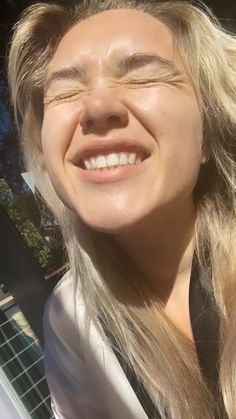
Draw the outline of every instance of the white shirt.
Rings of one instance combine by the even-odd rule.
[[[56,419],[148,419],[146,414],[111,348],[104,341],[96,328],[92,324],[90,336],[86,336],[84,332],[85,306],[81,298],[74,305],[74,293],[72,279],[67,273],[57,285],[46,304],[44,319],[45,347],[45,371],[52,399],[52,408]]]

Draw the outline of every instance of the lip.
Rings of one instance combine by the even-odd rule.
[[[142,144],[142,142],[126,138],[114,138],[109,138],[103,139],[99,138],[91,140],[89,143],[81,147],[73,158],[71,162],[81,168],[83,159],[100,155],[106,155],[113,152],[119,153],[120,152],[135,152],[141,154],[145,159],[151,155],[151,152],[145,144]]]
[[[81,180],[88,182],[99,184],[110,183],[121,181],[132,177],[136,176],[143,171],[149,162],[149,157],[141,162],[134,165],[126,165],[108,169],[100,169],[90,170],[82,169],[81,167],[75,166],[75,168]]]

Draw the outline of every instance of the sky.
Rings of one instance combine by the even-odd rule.
[[[4,100],[0,100],[0,148],[2,144],[6,135],[10,132],[11,127],[11,123],[9,109],[9,105]],[[6,87],[5,87],[3,82],[0,78],[0,99],[5,96],[5,91]]]

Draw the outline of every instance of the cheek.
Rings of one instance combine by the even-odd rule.
[[[127,104],[131,111],[135,116],[149,132],[158,144],[159,138],[164,135],[169,137],[169,141],[174,141],[178,138],[177,145],[185,141],[188,136],[188,144],[200,138],[202,134],[202,120],[201,115],[196,98],[191,89],[188,89],[182,92],[173,86],[161,85],[157,87],[137,89],[131,90],[127,96]]]
[[[70,104],[66,106],[58,106],[47,110],[44,116],[41,134],[41,139],[45,165],[50,178],[55,190],[60,198],[67,206],[71,207],[71,186],[68,182],[65,169],[65,158],[67,151],[70,146],[73,136],[78,124],[78,110]]]
[[[203,137],[202,122],[202,118],[197,101],[194,94],[190,90],[185,92],[180,92],[174,87],[161,87],[153,89],[144,89],[131,92],[129,99],[132,112],[145,128],[150,133],[157,145],[156,164],[158,176],[155,185],[155,191],[160,189],[160,185],[168,184],[173,189],[185,191],[192,191],[196,183],[201,163],[202,155],[202,143]]]
[[[50,171],[51,165],[59,165],[63,164],[65,155],[70,145],[75,131],[78,124],[78,110],[74,104],[67,104],[65,105],[59,105],[47,110],[44,116],[41,135],[42,147],[47,169]]]

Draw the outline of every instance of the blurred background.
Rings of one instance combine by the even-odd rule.
[[[64,256],[62,240],[58,227],[52,216],[38,195],[36,196],[30,174],[25,172],[25,167],[12,117],[6,78],[6,58],[7,45],[14,25],[20,14],[26,7],[35,2],[22,0],[0,0],[0,405],[1,417],[5,419],[31,418],[36,419],[50,419],[54,417],[51,410],[49,392],[44,374],[43,359],[43,343],[42,320],[44,305],[53,288],[66,269],[67,263]]]
[[[67,268],[67,264],[63,250],[63,242],[56,222],[38,194],[36,196],[31,176],[26,171],[11,113],[6,76],[6,63],[7,45],[12,33],[12,29],[20,14],[27,6],[36,2],[25,0],[0,0],[0,406],[1,414],[4,419],[13,418],[29,418],[42,419],[53,418],[50,406],[50,397],[43,371],[43,343],[42,320],[44,304],[54,286]],[[216,0],[204,1],[213,11],[228,30],[236,31],[236,0]],[[69,4],[70,0],[62,0],[57,2]]]

